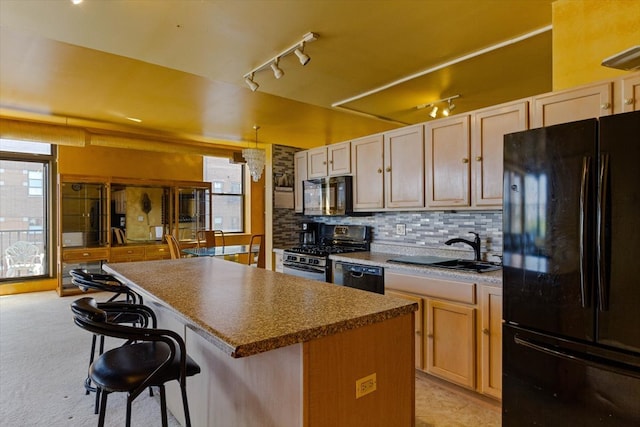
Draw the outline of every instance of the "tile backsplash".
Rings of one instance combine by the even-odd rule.
[[[449,252],[451,256],[474,257],[469,245],[459,244],[448,246],[443,243],[447,240],[456,237],[472,240],[473,236],[467,233],[472,231],[479,233],[482,243],[482,253],[487,260],[496,261],[493,255],[502,255],[502,212],[498,210],[490,211],[419,211],[379,212],[365,217],[309,217],[295,213],[293,209],[274,208],[273,223],[273,248],[286,248],[298,245],[299,222],[310,220],[330,224],[354,224],[372,226],[372,249],[382,251],[394,251],[399,246],[417,251],[426,251]],[[276,145],[273,151],[273,163],[274,179],[285,174],[293,176],[293,158],[298,148]],[[404,235],[396,233],[398,228],[405,229]]]

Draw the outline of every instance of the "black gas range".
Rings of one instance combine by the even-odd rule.
[[[318,240],[316,244],[304,245],[284,250],[283,262],[284,272],[291,275],[329,282],[331,278],[331,264],[329,260],[329,255],[355,252],[370,251],[370,227],[358,225],[335,225],[319,224]]]

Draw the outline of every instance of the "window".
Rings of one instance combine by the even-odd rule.
[[[51,170],[53,159],[53,146],[46,144],[0,139],[0,252],[5,259],[0,264],[0,281],[5,281],[35,277],[48,276],[50,268],[48,261],[50,248],[48,237],[51,224],[49,205],[51,182]]]
[[[204,157],[203,165],[204,169],[203,173],[204,181],[212,182],[212,198],[213,212],[209,213],[210,217],[213,218],[213,228],[222,230],[225,232],[244,232],[244,165],[231,163],[228,158],[214,157]]]
[[[28,178],[28,196],[43,196],[43,175],[42,171],[36,170],[27,170]]]

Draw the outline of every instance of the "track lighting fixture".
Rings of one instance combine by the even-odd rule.
[[[456,109],[456,105],[452,101],[452,100],[460,97],[460,95],[453,95],[453,96],[445,98],[426,104],[421,104],[416,106],[416,109],[420,109],[431,108],[429,116],[436,119],[439,109],[437,105],[438,104],[446,102],[447,106],[442,110],[442,116],[448,116],[452,110]]]
[[[259,84],[253,81],[254,75],[252,72],[250,75],[245,77],[245,82],[254,93],[259,87]]]
[[[250,87],[252,91],[256,91],[259,86],[254,80],[255,73],[269,68],[272,70],[276,79],[281,78],[285,73],[280,67],[280,60],[290,54],[295,54],[303,66],[309,63],[310,59],[311,59],[304,51],[306,43],[317,40],[318,36],[316,33],[310,32],[303,36],[302,40],[289,47],[281,52],[276,56],[250,71],[244,75],[245,82]]]
[[[451,99],[449,99],[447,100],[448,106],[444,108],[442,112],[443,116],[449,116],[450,112],[455,109],[456,105],[452,103]]]
[[[301,47],[296,49],[295,48],[294,53],[298,58],[300,62],[303,66],[307,65],[311,58],[303,52],[304,48],[304,42],[299,46]]]
[[[278,66],[279,62],[279,58],[276,58],[274,61],[270,66],[273,71],[275,79],[276,78],[277,79],[281,78],[284,74],[284,71]]]

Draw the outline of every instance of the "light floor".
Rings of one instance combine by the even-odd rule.
[[[421,372],[416,372],[416,398],[415,402],[416,420],[415,427],[485,427],[501,425],[501,407],[499,402],[470,391],[465,390]]]

